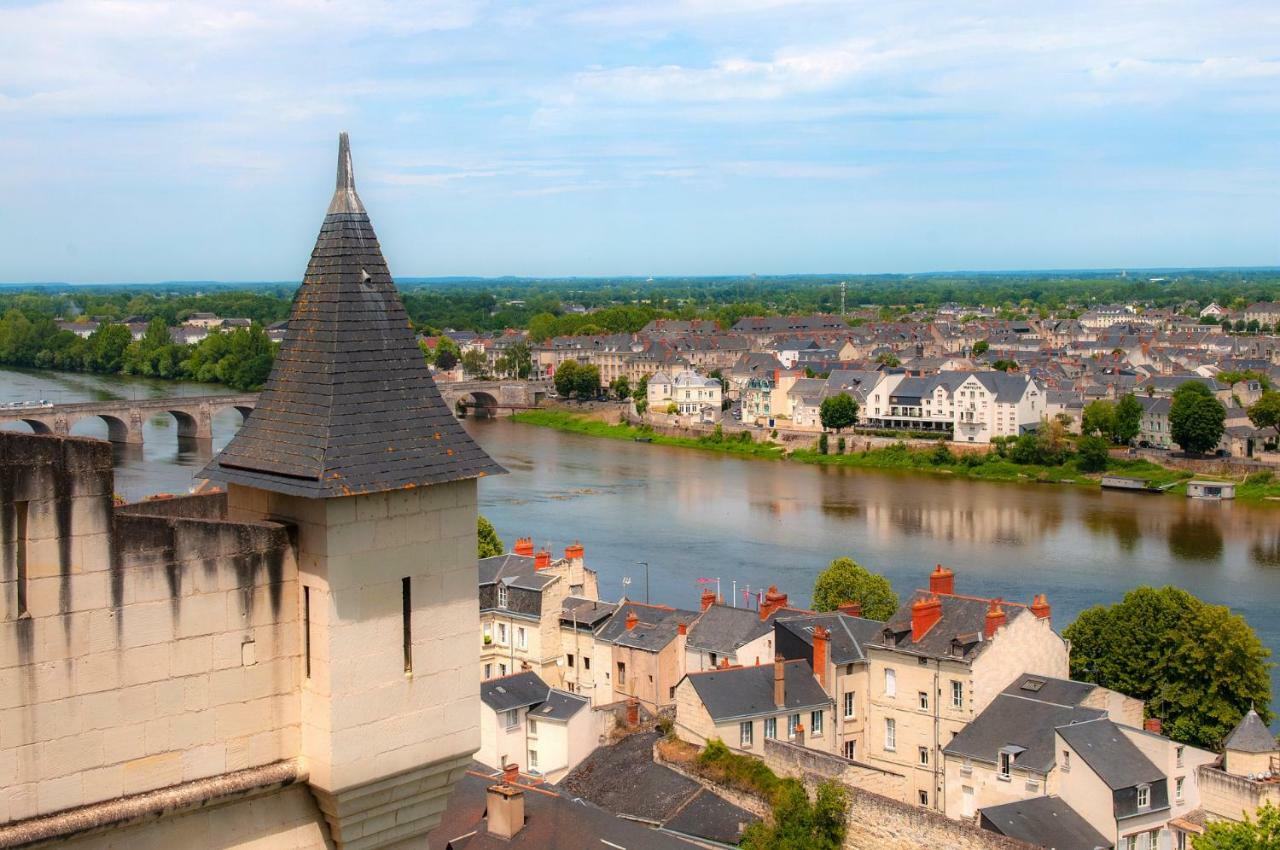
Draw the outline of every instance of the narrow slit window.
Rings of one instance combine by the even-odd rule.
[[[309,679],[311,674],[311,587],[303,585],[303,592],[304,596],[303,603],[304,657],[305,676]]]
[[[29,616],[28,603],[27,549],[28,523],[28,501],[15,502],[15,550],[17,613],[18,617]]]
[[[404,669],[406,673],[412,673],[412,641],[411,618],[412,609],[411,592],[411,577],[403,577],[402,582],[402,604]]]

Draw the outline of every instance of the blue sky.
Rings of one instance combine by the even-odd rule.
[[[338,130],[351,131],[358,185],[395,275],[649,275],[1280,264],[1280,2],[861,2],[857,0],[615,0],[611,2],[348,2],[344,0],[0,2],[0,281],[299,280],[330,194]]]

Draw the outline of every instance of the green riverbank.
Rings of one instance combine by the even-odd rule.
[[[885,470],[903,470],[992,482],[1050,483],[1099,488],[1101,473],[1082,472],[1075,457],[1055,466],[1015,463],[994,453],[983,455],[959,455],[928,448],[913,449],[901,444],[865,451],[835,454],[838,436],[830,435],[831,453],[825,455],[811,448],[788,451],[778,444],[747,442],[729,436],[679,437],[662,435],[641,427],[603,422],[585,415],[559,410],[520,411],[511,417],[515,421],[590,436],[631,441],[640,440],[657,444],[766,459],[786,459],[807,464]],[[1111,458],[1106,472],[1142,479],[1156,486],[1171,485],[1165,492],[1185,497],[1187,480],[1213,477],[1200,476],[1188,471],[1168,468],[1149,461]],[[1237,486],[1237,500],[1280,506],[1280,480],[1270,472],[1254,473]]]

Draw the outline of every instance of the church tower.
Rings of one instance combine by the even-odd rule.
[[[338,848],[393,848],[434,828],[451,789],[479,745],[479,642],[476,533],[478,477],[505,472],[470,439],[444,402],[425,364],[368,217],[355,188],[348,137],[340,135],[336,188],[303,280],[295,296],[286,336],[256,408],[234,440],[205,468],[204,476],[227,485],[228,519],[281,521],[296,529],[302,655],[300,749],[309,778]]]

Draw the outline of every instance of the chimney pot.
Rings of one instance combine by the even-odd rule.
[[[1146,731],[1156,734],[1162,734],[1162,720],[1159,718],[1146,718],[1143,725]]]
[[[776,585],[771,585],[765,594],[759,610],[761,621],[767,620],[774,613],[778,610],[788,606],[788,598],[787,594],[780,592]]]
[[[984,632],[986,639],[991,639],[999,628],[1005,625],[1007,621],[1006,615],[1001,605],[1001,599],[992,599],[986,617],[985,628]]]
[[[954,595],[954,573],[953,571],[938,564],[930,575],[929,582],[929,586],[930,592],[936,595],[940,594],[947,595]]]
[[[544,549],[537,552],[535,556],[535,570],[541,570],[548,569],[551,565],[551,559],[550,552]]]
[[[529,557],[534,556],[534,550],[532,538],[517,538],[513,553],[519,555]]]
[[[785,662],[782,654],[775,655],[774,668],[774,689],[775,707],[780,708],[784,708],[786,704],[785,697]]]
[[[1030,609],[1037,618],[1047,620],[1051,619],[1051,607],[1047,600],[1046,594],[1038,594],[1033,601]]]
[[[848,601],[840,604],[838,608],[840,612],[849,616],[860,618],[862,617],[862,607],[860,601]]]
[[[513,763],[508,763],[503,766],[503,782],[507,784],[513,784],[517,782],[519,777],[519,769],[517,764]]]
[[[639,621],[635,610],[629,611],[625,622],[626,630],[630,631],[635,629]]]
[[[912,635],[912,642],[921,640],[939,621],[942,615],[942,603],[936,594],[929,597],[917,600],[912,605],[911,613]]]
[[[687,624],[682,622],[677,624],[677,631],[678,635],[683,636],[687,636]]]
[[[700,602],[702,611],[707,611],[716,601],[716,594],[709,589],[703,589]]]

